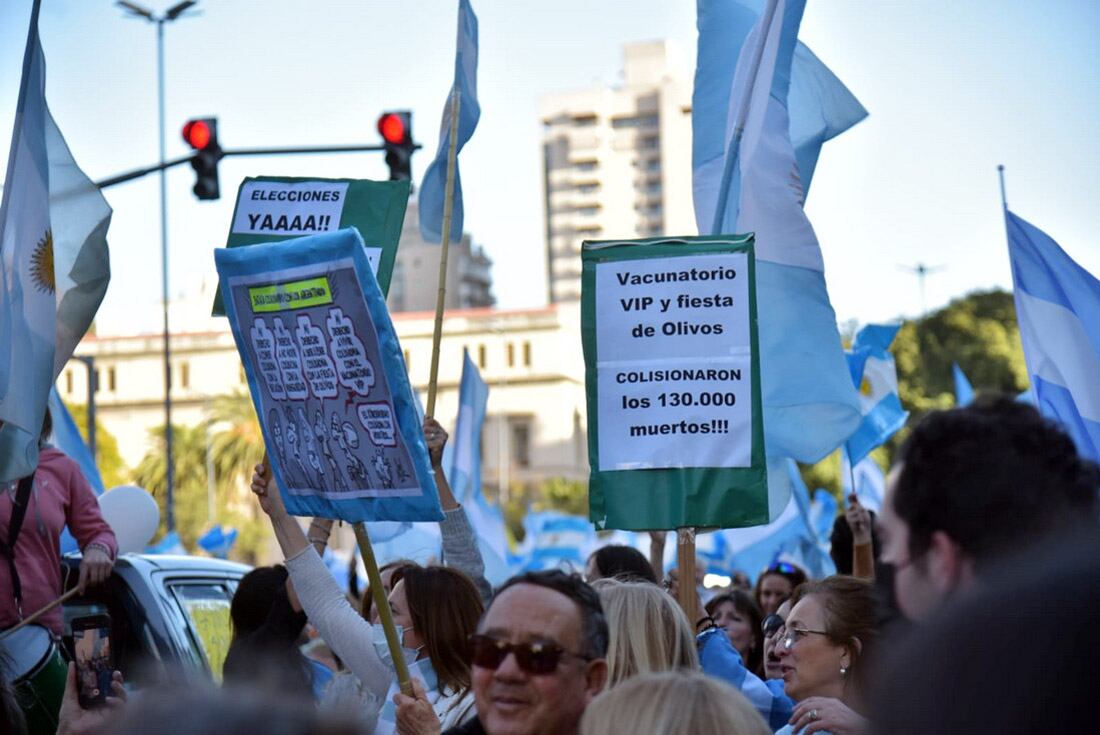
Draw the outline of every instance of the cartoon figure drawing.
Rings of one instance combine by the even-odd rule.
[[[313,430],[318,444],[326,462],[332,468],[334,481],[338,489],[349,490],[348,483],[344,473],[338,464],[330,447],[328,434],[326,429],[322,410],[316,410]]]
[[[395,487],[394,483],[393,470],[390,460],[384,454],[381,450],[376,450],[371,462],[371,466],[379,477],[383,488],[386,489],[391,489]]]
[[[299,423],[302,433],[303,442],[309,464],[315,471],[320,479],[318,485],[318,489],[330,489],[327,483],[326,473],[318,455],[316,443],[310,423],[307,416],[302,408],[297,408]]]
[[[289,458],[293,458],[294,463],[300,472],[306,487],[313,484],[310,474],[302,461],[298,426],[294,420],[291,406],[286,406],[285,411],[286,420],[285,435],[285,450]],[[283,465],[289,468],[292,464],[288,461]]]
[[[286,476],[286,481],[293,486],[297,486],[297,481],[292,474],[290,469],[284,444],[280,415],[277,409],[273,408],[268,415],[268,427],[272,437],[272,441],[275,459],[279,466],[283,468]]]
[[[347,422],[342,422],[334,411],[331,415],[330,426],[331,436],[344,454],[348,473],[353,486],[357,488],[367,487],[367,471],[365,465],[353,451],[359,447],[359,437],[353,425]]]

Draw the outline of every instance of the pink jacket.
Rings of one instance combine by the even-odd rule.
[[[75,462],[57,449],[48,446],[41,451],[33,489],[17,542],[16,561],[22,588],[22,609],[25,617],[58,597],[62,591],[59,542],[62,529],[67,525],[81,549],[96,541],[109,549],[112,559],[117,555],[117,544],[114,533],[102,516],[95,495]],[[0,560],[0,629],[10,627],[19,621],[8,563],[5,558]],[[0,492],[0,533],[6,538],[9,530],[14,494],[13,490]],[[59,605],[37,621],[59,636],[63,631],[63,613]]]

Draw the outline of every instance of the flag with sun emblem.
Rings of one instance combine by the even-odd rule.
[[[45,102],[45,61],[38,34],[39,0],[33,6],[0,211],[0,437],[0,483],[27,475],[37,466],[39,432],[52,383],[87,330],[104,295],[110,275],[106,239],[111,211],[99,190],[78,168]]]
[[[846,353],[853,382],[859,391],[859,399],[862,418],[860,425],[845,443],[845,448],[852,466],[856,465],[874,449],[882,444],[905,425],[909,413],[903,409],[898,394],[896,365],[893,356],[887,351],[901,325],[878,325],[870,324],[862,328],[856,335],[851,351]]]

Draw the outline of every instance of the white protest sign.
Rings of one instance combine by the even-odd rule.
[[[598,400],[598,471],[695,467],[750,468],[752,447],[752,391],[748,255],[741,252],[604,262],[596,266],[595,296]]]
[[[291,183],[253,180],[245,182],[239,191],[237,207],[231,232],[240,234],[292,236],[339,230],[348,187],[348,182],[307,181]]]

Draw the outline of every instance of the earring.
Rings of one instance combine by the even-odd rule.
[[[850,669],[846,666],[841,665],[840,670],[839,670],[842,677],[847,675],[849,670]]]

